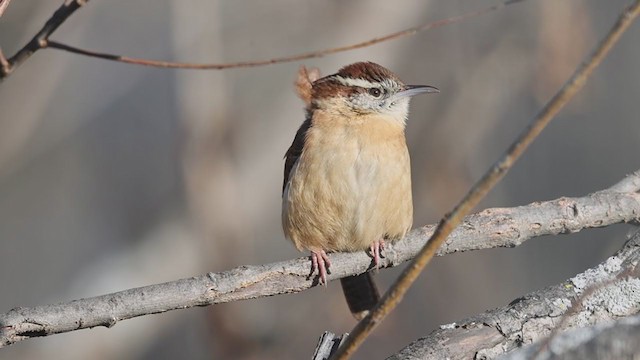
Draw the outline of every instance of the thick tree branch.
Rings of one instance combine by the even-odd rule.
[[[636,268],[640,258],[640,231],[636,233],[620,251],[602,263],[560,284],[537,291],[515,300],[509,305],[468,318],[459,322],[443,326],[426,337],[412,343],[393,356],[388,360],[413,359],[492,359],[509,352],[523,345],[530,344],[546,337],[558,326],[562,330],[604,323],[636,314],[640,309],[640,278]],[[583,301],[579,311],[569,311],[572,301]],[[526,359],[531,359],[538,347],[526,350]],[[554,338],[549,348],[555,351],[558,339]]]
[[[587,360],[610,359],[636,359],[640,353],[640,316],[637,315],[610,323],[606,322],[602,324],[571,330],[554,338],[549,348],[545,349],[537,356],[536,353],[540,347],[538,343],[514,351],[499,358],[503,360]]]
[[[47,305],[30,308],[17,308],[0,315],[0,348],[25,339],[99,326],[111,327],[119,321],[139,316],[186,308],[302,291],[317,285],[317,280],[309,277],[310,263],[308,257],[293,260],[255,266],[243,266],[219,273],[213,273],[156,285],[127,290],[111,294],[53,305]],[[619,184],[635,184],[639,186],[623,186],[631,192],[621,193],[607,189],[581,198],[564,198],[512,208],[493,208],[465,218],[463,223],[450,237],[447,243],[439,250],[438,255],[456,252],[497,247],[514,247],[533,237],[578,231],[582,229],[638,220],[640,216],[640,171],[629,176]],[[382,266],[396,266],[412,258],[432,234],[435,226],[431,225],[413,230],[406,238],[386,249]],[[365,252],[330,254],[332,265],[329,281],[364,272],[371,268],[371,259]]]
[[[68,7],[66,2],[47,23],[54,21],[57,25],[50,31],[42,32],[47,28],[47,24],[36,37],[13,57],[9,61],[9,67],[0,70],[0,80],[9,76],[13,70],[36,51],[46,47],[52,48],[90,57],[131,64],[164,68],[196,69],[203,70],[220,70],[234,68],[244,68],[299,61],[372,46],[384,42],[398,39],[436,28],[465,20],[504,8],[505,7],[525,0],[506,0],[498,4],[464,14],[417,26],[379,37],[348,45],[298,54],[276,58],[261,60],[226,63],[215,63],[201,64],[161,61],[148,59],[137,58],[83,49],[58,42],[48,40],[49,35],[77,8]],[[70,5],[77,4],[82,5],[88,1],[75,0],[77,1],[67,1]]]
[[[608,189],[609,191],[620,192],[637,192],[640,187],[640,170],[638,170],[626,177],[618,183],[614,185]]]

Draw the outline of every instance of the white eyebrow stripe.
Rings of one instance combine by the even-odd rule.
[[[351,78],[347,78],[340,76],[336,76],[333,78],[342,84],[342,85],[349,86],[356,86],[366,88],[379,87],[379,85],[375,83],[373,83],[364,79],[356,78],[357,79]]]

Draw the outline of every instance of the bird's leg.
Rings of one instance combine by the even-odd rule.
[[[320,278],[318,284],[327,286],[327,269],[331,266],[329,258],[324,250],[311,250],[311,255],[313,271],[312,273],[318,272]]]
[[[376,270],[379,269],[381,254],[381,253],[384,249],[385,244],[384,240],[381,239],[373,242],[370,247],[371,255],[373,258]]]

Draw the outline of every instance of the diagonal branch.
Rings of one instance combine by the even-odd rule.
[[[47,47],[50,35],[57,30],[60,25],[79,8],[86,4],[90,0],[66,0],[54,13],[45,24],[41,30],[21,49],[4,64],[0,68],[0,80],[7,77],[19,66],[37,51]]]
[[[484,175],[481,180],[474,185],[458,205],[449,213],[444,216],[431,238],[407,267],[370,313],[356,325],[347,339],[331,359],[348,359],[364,341],[371,332],[401,301],[404,295],[447,238],[462,221],[464,216],[470,212],[502,178],[528,147],[539,135],[546,126],[555,116],[584,85],[589,77],[628,28],[640,12],[640,0],[636,0],[633,4],[623,10],[618,19],[607,35],[598,45],[595,50],[576,70],[568,81],[546,105],[530,124],[513,143],[506,152]]]
[[[460,15],[413,27],[386,35],[353,44],[326,49],[270,59],[229,63],[219,63],[199,64],[163,61],[137,58],[83,49],[47,39],[52,31],[41,35],[42,31],[15,56],[9,60],[10,66],[6,69],[0,69],[0,80],[9,76],[13,70],[36,51],[46,47],[52,48],[90,57],[131,64],[164,68],[196,69],[205,70],[220,70],[234,68],[243,68],[260,66],[304,60],[367,47],[388,41],[395,40],[422,32],[462,21],[504,8],[505,7],[525,0],[507,0],[495,5]],[[48,23],[55,18],[58,26],[76,9],[66,9],[64,4],[56,13]],[[56,17],[57,13],[64,8],[63,16]],[[86,3],[86,1],[76,0],[71,3]]]
[[[173,310],[303,291],[316,285],[318,281],[309,277],[310,265],[307,257],[293,260],[255,266],[243,266],[219,273],[211,273],[186,279],[132,289],[110,294],[53,305],[47,305],[30,308],[17,308],[0,315],[0,347],[10,345],[21,340],[99,326],[111,327],[119,321],[145,315]],[[517,207],[488,209],[464,219],[464,225],[456,229],[437,255],[443,255],[456,252],[499,247],[515,247],[527,240],[539,236],[575,232],[586,228],[601,227],[619,223],[640,220],[640,170],[616,185],[624,187],[629,192],[621,193],[608,189],[578,198],[564,198]],[[412,258],[421,248],[433,233],[435,224],[413,230],[405,239],[389,246],[382,261],[383,267],[396,266]],[[329,280],[362,273],[370,269],[371,260],[365,252],[329,254],[333,265]]]

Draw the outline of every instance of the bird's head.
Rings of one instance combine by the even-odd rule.
[[[384,117],[389,117],[389,120],[404,124],[408,114],[409,101],[412,96],[423,93],[436,93],[440,91],[435,87],[423,85],[406,85],[391,71],[373,62],[359,62],[344,67],[336,73],[319,79],[314,82],[312,88],[311,107],[345,116],[356,118],[360,116],[377,115]]]

